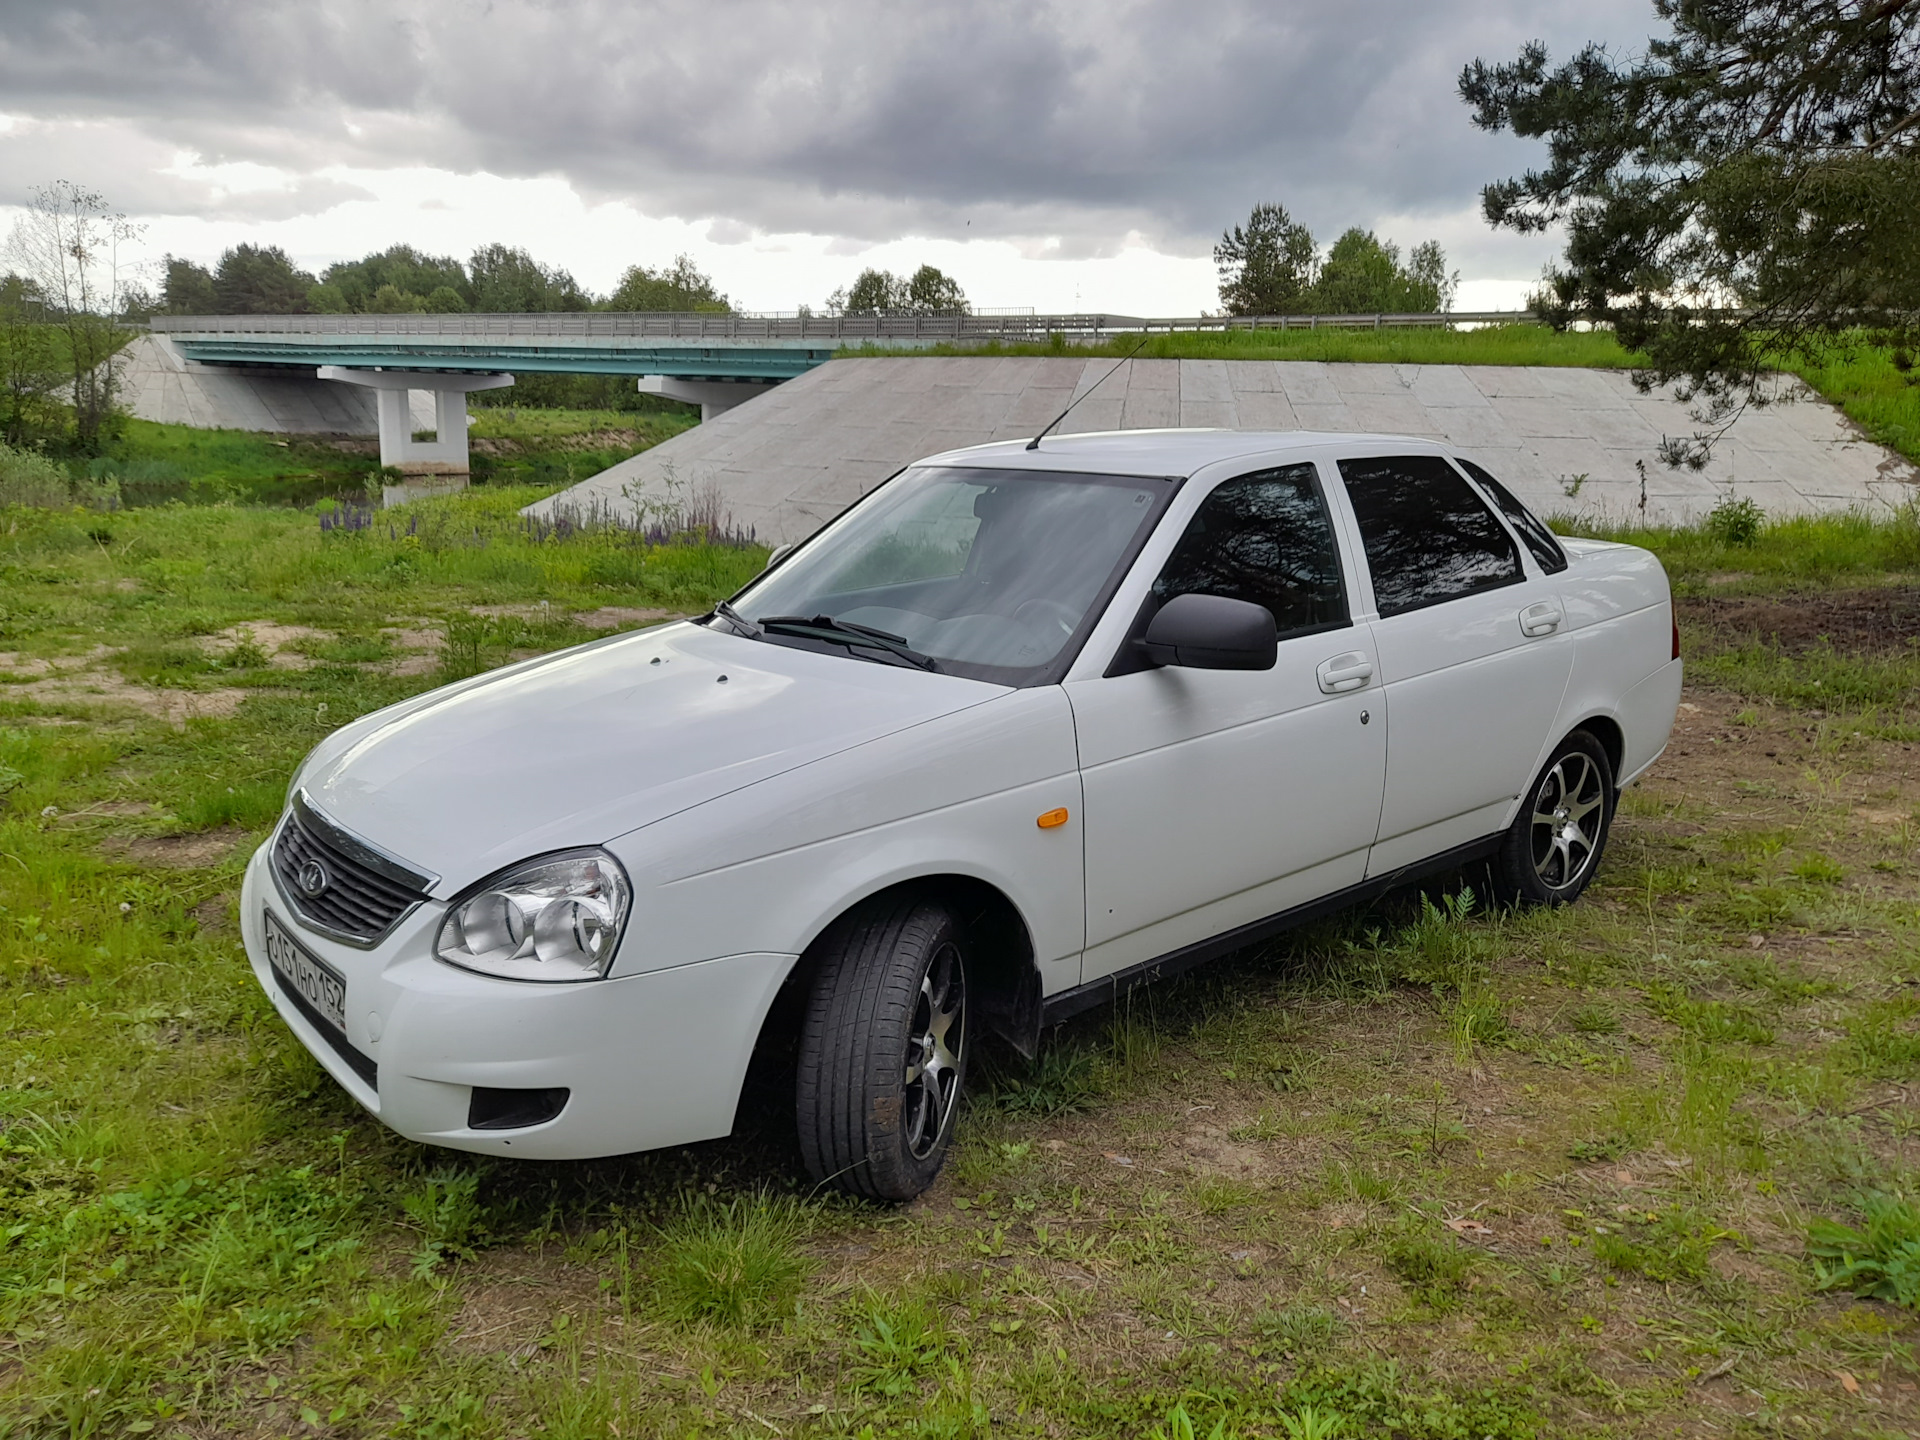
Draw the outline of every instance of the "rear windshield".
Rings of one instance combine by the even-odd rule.
[[[841,642],[791,623],[794,618],[824,617],[894,637],[942,671],[1013,685],[1052,682],[1072,659],[1175,488],[1172,481],[1152,478],[981,468],[914,467],[874,492],[733,600],[736,611],[756,624],[780,616],[779,630],[761,637],[879,663],[910,663],[884,647]]]

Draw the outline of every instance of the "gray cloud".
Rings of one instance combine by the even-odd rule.
[[[1097,254],[1134,229],[1169,251],[1196,253],[1255,200],[1281,199],[1320,233],[1379,214],[1457,211],[1486,181],[1526,165],[1530,148],[1473,131],[1452,87],[1460,65],[1476,56],[1505,57],[1536,35],[1563,49],[1591,38],[1635,41],[1651,22],[1647,0],[1607,0],[1577,8],[1535,0],[1377,0],[1358,6],[1240,0],[906,6],[874,0],[796,6],[771,0],[553,0],[549,3],[473,0],[318,0],[310,4],[0,0],[0,109],[43,119],[110,121],[131,140],[116,161],[150,213],[215,214],[249,199],[285,215],[338,202],[326,186],[217,200],[196,184],[134,181],[147,152],[191,148],[210,161],[253,160],[308,174],[326,165],[425,165],[514,176],[562,174],[593,199],[626,198],[648,214],[714,219],[722,243],[754,230],[822,232],[852,244],[914,234],[952,238],[1060,236],[1062,256]],[[32,167],[9,144],[0,150],[0,202]]]

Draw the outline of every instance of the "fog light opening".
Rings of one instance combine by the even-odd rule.
[[[477,1130],[504,1130],[524,1128],[545,1123],[557,1117],[568,1102],[570,1090],[564,1087],[526,1089],[485,1087],[472,1087],[468,1124],[469,1128]]]

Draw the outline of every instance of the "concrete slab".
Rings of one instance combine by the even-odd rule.
[[[1897,455],[1863,440],[1842,415],[1814,397],[1748,414],[1722,440],[1705,472],[1669,471],[1656,456],[1662,435],[1690,435],[1700,426],[1670,395],[1639,395],[1624,372],[1445,366],[1338,366],[1314,362],[1114,360],[1050,357],[863,358],[830,362],[541,504],[624,503],[622,488],[657,495],[669,471],[678,483],[717,489],[724,508],[771,542],[799,539],[912,460],[944,449],[1032,434],[1080,395],[1059,433],[1175,425],[1377,432],[1444,437],[1543,513],[1639,516],[1639,461],[1648,469],[1648,519],[1676,522],[1699,517],[1727,492],[1750,495],[1772,514],[1856,506],[1883,511],[1920,492],[1920,475]],[[1587,478],[1571,498],[1565,490],[1583,473]]]

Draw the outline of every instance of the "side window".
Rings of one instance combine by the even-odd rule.
[[[1507,488],[1482,468],[1467,460],[1457,458],[1457,463],[1478,483],[1509,523],[1546,574],[1556,573],[1567,568],[1569,560],[1554,534]]]
[[[1332,527],[1312,463],[1252,473],[1221,483],[1203,502],[1155,582],[1152,593],[1160,603],[1187,592],[1214,595],[1262,604],[1273,614],[1280,636],[1347,624],[1349,615]]]
[[[1353,503],[1371,573],[1378,612],[1387,617],[1524,579],[1519,553],[1510,536],[1461,475],[1440,457],[1415,455],[1339,461],[1339,468]]]

